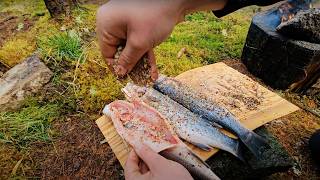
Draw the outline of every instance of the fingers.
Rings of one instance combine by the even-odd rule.
[[[126,162],[124,170],[125,176],[126,177],[136,177],[142,174],[140,172],[139,161],[140,161],[138,156],[137,155],[134,150],[130,150],[132,151],[130,152]]]
[[[118,76],[122,77],[123,76],[130,72],[137,63],[141,58],[147,51],[147,46],[144,46],[142,42],[140,44],[136,43],[131,42],[133,41],[128,40],[126,45],[120,56],[116,72]]]
[[[112,11],[105,4],[98,9],[96,20],[97,31],[97,35],[101,52],[103,56],[107,62],[107,64],[110,70],[114,73],[114,71],[113,67],[115,63],[114,57],[117,51],[118,45],[119,45],[121,40],[119,34],[122,31],[117,29],[121,25],[114,23],[119,21],[114,21],[114,14],[110,14],[106,13]]]
[[[138,147],[134,149],[140,158],[141,158],[151,171],[158,171],[160,167],[161,168],[165,167],[168,162],[168,160],[157,153],[155,152],[147,146],[145,145],[141,146]]]
[[[114,57],[117,51],[118,46],[120,43],[120,39],[117,38],[111,35],[107,32],[101,32],[97,31],[100,33],[104,33],[102,35],[98,35],[99,39],[100,50],[101,50],[103,56],[107,62],[107,64],[109,68],[113,73],[115,72],[113,68],[115,63],[115,61]]]
[[[151,78],[154,82],[155,81],[158,79],[158,70],[156,65],[156,61],[153,49],[151,50],[149,50],[148,53],[148,62],[151,68]]]

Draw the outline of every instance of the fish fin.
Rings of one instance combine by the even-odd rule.
[[[211,167],[203,160],[189,149],[188,149],[190,153],[190,155],[191,155],[196,159],[202,163],[208,168],[211,169]]]
[[[245,163],[246,163],[246,161],[244,157],[244,145],[245,144],[241,143],[241,141],[237,141],[237,145],[236,146],[234,155],[240,160]]]
[[[241,140],[252,153],[258,158],[260,158],[260,157],[265,150],[270,148],[270,146],[265,139],[258,135],[252,131],[247,131],[247,132],[239,136],[239,137]]]
[[[192,142],[192,144],[203,150],[208,151],[209,151],[213,148],[211,146],[204,144]]]
[[[220,129],[224,128],[222,126],[215,122],[211,122],[212,126],[216,128]]]

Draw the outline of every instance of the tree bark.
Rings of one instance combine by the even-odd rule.
[[[59,16],[64,15],[68,16],[71,14],[71,10],[75,7],[78,7],[79,5],[79,4],[78,0],[44,0],[46,6],[51,16],[51,17],[56,18],[61,17]]]

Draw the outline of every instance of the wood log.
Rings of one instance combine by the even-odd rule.
[[[278,9],[272,9],[266,12],[260,13],[254,16],[248,33],[245,45],[243,49],[242,57],[242,61],[250,72],[254,75],[260,78],[268,85],[276,89],[289,89],[296,92],[301,92],[309,88],[316,81],[320,74],[320,44],[291,39],[284,36],[276,31],[276,27],[280,24],[280,18],[278,14]]]
[[[53,73],[45,66],[35,54],[21,63],[15,66],[3,75],[0,80],[0,112],[19,108],[20,104],[25,98],[27,96],[37,92],[41,89],[43,85],[47,83],[50,79]]]

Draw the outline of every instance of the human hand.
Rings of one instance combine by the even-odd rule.
[[[224,5],[226,0],[218,0],[214,1],[210,0],[176,0],[172,1],[164,0],[112,0],[100,7],[97,13],[97,31],[101,52],[107,62],[108,66],[112,72],[121,77],[130,72],[143,55],[147,54],[150,66],[151,66],[151,78],[156,80],[157,74],[156,61],[153,49],[168,37],[176,24],[183,20],[186,13],[208,9],[212,10],[217,9],[221,9]],[[126,45],[122,53],[121,52],[117,65],[115,62],[114,56],[119,45]]]
[[[163,180],[161,179],[170,180],[175,180],[180,179],[187,180],[191,180],[193,179],[189,172],[180,164],[173,161],[166,159],[145,145],[141,147],[131,151],[126,162],[125,167],[125,172],[124,170],[126,180]],[[138,158],[141,157],[142,161]]]
[[[151,77],[154,79],[157,75],[157,71],[153,49],[168,37],[176,24],[183,18],[178,1],[148,0],[128,0],[116,1],[112,0],[104,5],[98,10],[97,17],[97,31],[101,50],[104,57],[107,61],[109,68],[116,74],[121,77],[130,72],[143,55],[147,54],[151,68]],[[117,50],[117,46],[125,43],[125,47],[119,58],[117,66],[114,69],[114,56]]]

